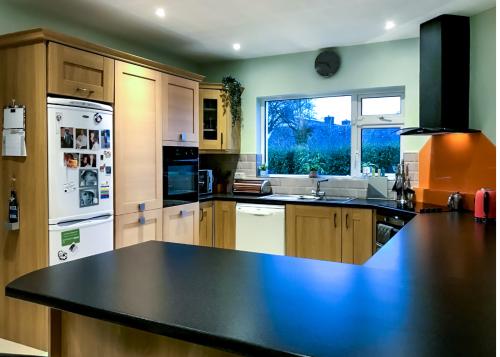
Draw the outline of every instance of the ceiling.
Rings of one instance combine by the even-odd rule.
[[[168,51],[201,62],[207,62],[226,59],[249,58],[314,50],[330,47],[370,43],[418,36],[419,23],[444,13],[470,16],[495,6],[495,0],[276,0],[42,0],[7,0],[43,15],[54,16],[127,40],[139,42],[145,46]],[[167,13],[162,20],[154,14],[157,7],[163,7]],[[396,27],[388,32],[383,26],[388,19],[396,22]],[[241,50],[237,52],[232,49],[232,43],[241,43]]]

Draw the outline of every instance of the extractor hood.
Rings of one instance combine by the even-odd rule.
[[[469,116],[470,32],[469,17],[450,15],[441,15],[420,25],[420,126],[415,128],[405,128],[400,131],[400,135],[431,135],[453,133],[470,133],[479,131],[469,128]]]

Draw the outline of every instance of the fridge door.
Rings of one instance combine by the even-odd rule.
[[[113,250],[113,218],[112,214],[92,219],[53,225],[49,225],[49,264],[50,266]]]
[[[49,188],[49,225],[77,219],[88,218],[113,213],[113,172],[112,127],[113,123],[111,107],[97,103],[57,98],[48,98],[48,166]],[[69,106],[64,103],[81,104],[81,106]]]

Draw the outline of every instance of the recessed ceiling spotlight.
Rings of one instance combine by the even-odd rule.
[[[393,22],[395,21],[386,21],[385,25],[385,29],[388,30],[394,29],[393,28],[397,25]]]
[[[162,8],[157,8],[155,12],[156,15],[161,18],[164,18],[166,14],[165,15],[165,10]]]
[[[239,51],[241,47],[242,46],[238,43],[234,43],[233,45],[233,49],[236,51]]]

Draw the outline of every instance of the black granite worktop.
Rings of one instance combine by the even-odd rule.
[[[28,274],[10,283],[5,289],[8,296],[188,341],[247,355],[346,356],[466,356],[495,355],[495,226],[475,223],[471,214],[451,213],[419,214],[363,266],[201,247],[153,241],[47,268]]]

